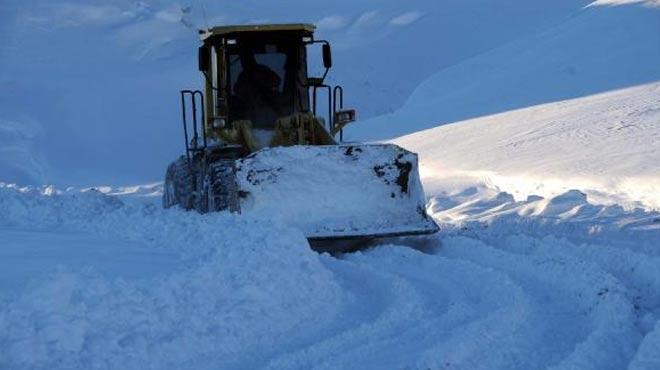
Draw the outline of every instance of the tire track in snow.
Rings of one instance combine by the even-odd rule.
[[[660,336],[657,331],[660,323],[660,250],[659,213],[647,212],[637,209],[626,211],[619,206],[602,206],[590,204],[581,192],[571,191],[551,199],[531,197],[526,201],[515,202],[508,194],[486,189],[472,191],[458,193],[458,198],[448,194],[433,198],[432,204],[445,207],[435,209],[445,220],[444,235],[448,237],[459,235],[479,240],[494,248],[521,255],[522,259],[545,258],[561,258],[588,265],[612,276],[625,287],[634,312],[631,322],[643,338],[637,348],[629,368],[652,369],[660,368],[660,358],[653,351],[660,347]],[[451,222],[452,217],[460,222]]]
[[[660,258],[653,257],[624,248],[601,245],[586,244],[576,245],[566,240],[557,239],[553,237],[546,237],[541,240],[522,235],[515,235],[502,240],[495,239],[491,240],[492,246],[528,257],[538,256],[548,258],[569,258],[579,263],[584,263],[607,272],[616,278],[628,290],[635,315],[635,325],[644,338],[640,344],[630,367],[644,369],[647,364],[651,368],[660,368],[660,356],[650,356],[649,347],[656,348],[660,346],[660,276],[658,272],[660,265]],[[511,246],[527,246],[522,248],[511,248]]]
[[[314,323],[310,323],[298,331],[293,331],[275,348],[244,356],[236,361],[236,367],[248,369],[257,368],[310,368],[315,363],[323,360],[328,354],[315,348],[311,344],[316,344],[320,338],[351,337],[346,333],[376,331],[386,327],[398,325],[397,316],[415,315],[417,307],[410,302],[417,302],[422,299],[407,281],[373,269],[368,266],[357,266],[346,263],[339,263],[335,258],[325,255],[321,257],[324,265],[333,275],[333,281],[342,288],[342,300],[334,306],[328,307],[322,316]],[[352,342],[344,340],[335,342],[327,347],[336,352],[351,351]],[[298,353],[298,356],[290,356],[291,353]]]
[[[624,369],[633,356],[641,338],[635,324],[635,309],[630,292],[617,278],[595,265],[563,255],[547,257],[524,256],[498,249],[478,241],[460,237],[444,239],[441,255],[461,260],[466,259],[505,273],[523,286],[526,292],[537,297],[538,319],[529,324],[530,330],[552,332],[553,338],[536,337],[540,341],[533,343],[534,333],[520,333],[521,342],[513,344],[517,350],[532,354],[539,349],[546,349],[546,358],[539,358],[537,364],[517,363],[496,365],[495,368],[550,366],[559,369]],[[557,312],[564,313],[557,318]],[[517,360],[526,361],[523,356]]]
[[[392,296],[391,303],[376,320],[362,321],[360,325],[340,332],[317,342],[312,342],[298,351],[281,356],[270,363],[269,368],[313,368],[317,369],[350,368],[358,363],[377,368],[399,368],[416,364],[420,352],[432,348],[440,341],[445,341],[470,326],[496,326],[502,329],[494,335],[485,337],[483,341],[496,342],[519,326],[524,319],[529,308],[527,298],[518,286],[510,281],[507,277],[469,262],[457,262],[426,255],[406,247],[386,246],[373,251],[346,256],[344,260],[336,261],[334,271],[353,269],[361,279],[349,282],[345,289],[354,293],[363,281],[386,277],[390,280],[388,294]],[[481,284],[482,280],[499,282],[489,292],[483,292]],[[361,304],[372,304],[366,294]],[[466,276],[475,276],[479,279],[465,279]],[[512,311],[510,307],[518,307],[518,311]]]
[[[617,305],[601,304],[597,315],[593,316],[591,333],[576,345],[571,355],[556,364],[558,368],[589,368],[600,362],[601,368],[660,368],[660,360],[652,351],[660,346],[657,332],[660,302],[660,251],[657,247],[660,237],[657,221],[660,214],[653,212],[645,212],[638,209],[627,211],[618,206],[600,206],[589,204],[583,193],[571,191],[551,199],[533,197],[517,202],[510,196],[495,189],[483,189],[476,187],[468,191],[440,195],[432,199],[431,208],[442,220],[445,245],[466,238],[481,245],[482,250],[513,255],[512,259],[525,263],[536,260],[563,261],[575,266],[587,266],[584,270],[572,269],[565,272],[578,282],[594,272],[616,282],[622,289],[617,293],[621,302]],[[619,311],[610,311],[610,330],[606,329],[607,309],[619,306]],[[593,295],[593,289],[584,285],[583,293]],[[536,269],[540,277],[548,275],[544,270]],[[612,295],[609,288],[600,295]],[[618,336],[614,334],[618,330],[622,333]]]

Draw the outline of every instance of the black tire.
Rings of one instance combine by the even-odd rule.
[[[194,174],[190,165],[186,157],[184,155],[169,165],[166,173],[163,191],[163,208],[169,208],[177,205],[186,210],[190,210],[194,208],[195,188],[195,183]]]
[[[235,213],[240,213],[240,203],[238,195],[238,187],[235,172],[235,165],[234,160],[228,159],[221,159],[208,165],[204,182],[204,192],[206,196],[201,198],[206,198],[206,211],[210,212],[229,211]]]

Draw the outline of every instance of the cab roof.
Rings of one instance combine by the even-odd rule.
[[[210,37],[215,36],[237,36],[244,33],[265,32],[292,31],[298,31],[302,33],[306,36],[311,36],[317,27],[313,24],[293,23],[288,24],[266,24],[244,25],[236,25],[218,26],[199,31],[201,39],[205,40]]]

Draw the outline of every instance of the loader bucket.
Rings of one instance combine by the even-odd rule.
[[[287,225],[301,229],[310,241],[343,239],[388,237],[432,233],[437,231],[438,227],[425,211],[425,197],[419,177],[417,155],[393,144],[362,144],[356,145],[308,146],[278,147],[263,149],[236,162],[236,178],[239,191],[241,213],[245,215],[256,214],[283,221]]]

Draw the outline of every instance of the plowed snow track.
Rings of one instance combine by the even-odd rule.
[[[144,277],[105,272],[121,270],[104,267],[117,261],[94,259],[94,251],[80,255],[73,266],[58,259],[59,269],[46,263],[31,281],[0,294],[0,368],[71,368],[310,369],[364,368],[397,369],[660,369],[660,234],[656,214],[592,206],[573,192],[549,201],[534,198],[526,202],[515,202],[508,196],[479,190],[433,199],[431,203],[446,205],[434,215],[442,220],[461,215],[462,222],[443,222],[441,234],[431,238],[389,241],[368,250],[335,258],[310,251],[300,233],[262,220],[217,215],[201,216],[176,210],[164,211],[140,202],[125,202],[93,192],[56,194],[1,187],[0,206],[9,211],[0,216],[1,233],[14,239],[13,253],[20,252],[20,230],[35,228],[88,236],[78,238],[89,244],[102,235],[105,247],[124,252],[147,245],[157,249],[163,264],[145,254],[143,263],[152,267]],[[569,217],[559,218],[552,212],[577,208]],[[132,253],[131,269],[139,269],[138,254]],[[531,207],[537,209],[535,216],[522,216]],[[65,253],[92,246],[71,246]],[[89,254],[88,267],[80,266]]]
[[[609,369],[642,368],[643,352],[636,358],[643,337],[650,328],[641,321],[654,310],[657,315],[657,295],[660,289],[657,278],[641,278],[645,292],[641,293],[635,272],[622,272],[616,268],[617,254],[593,262],[587,259],[593,246],[578,246],[567,242],[547,240],[541,245],[534,239],[521,238],[517,243],[529,243],[552,251],[533,254],[512,252],[465,237],[452,237],[439,242],[442,246],[432,256],[402,246],[383,246],[368,252],[347,256],[341,261],[327,261],[326,265],[337,275],[353,277],[342,283],[343,290],[368,307],[375,305],[376,311],[362,317],[359,323],[332,333],[316,337],[308,343],[297,343],[297,350],[279,355],[268,363],[268,368],[350,368],[357,363],[366,363],[376,368],[453,369],[483,369],[556,368]],[[362,311],[353,302],[345,314],[350,317]],[[655,303],[642,307],[642,297]],[[650,260],[648,266],[660,266],[657,260]],[[337,317],[342,324],[344,315]]]

